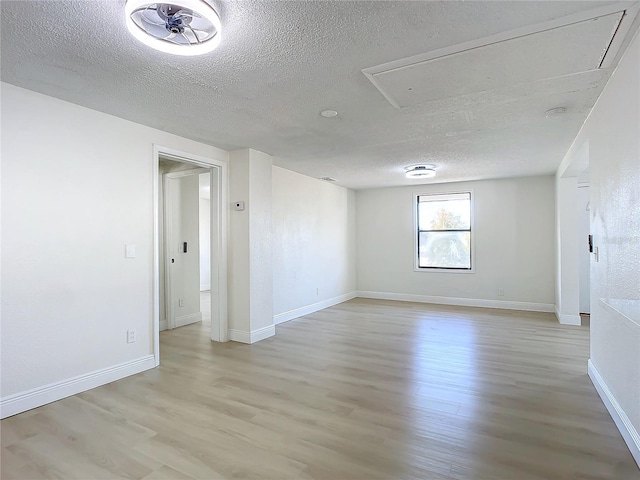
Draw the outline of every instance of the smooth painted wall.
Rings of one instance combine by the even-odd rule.
[[[169,256],[175,261],[166,266],[170,269],[172,295],[168,304],[172,310],[176,327],[201,319],[200,298],[199,211],[199,175],[189,175],[181,177],[165,179],[169,211],[168,239],[172,242],[169,246]],[[183,252],[183,242],[187,242],[187,252]]]
[[[199,232],[200,236],[199,240],[200,252],[200,291],[210,290],[211,286],[211,250],[210,245],[211,239],[210,200],[206,198],[199,198]],[[209,173],[200,175],[201,180],[203,175],[208,179]]]
[[[578,187],[578,219],[579,223],[578,230],[579,290],[579,309],[580,313],[590,313],[590,264],[592,255],[589,253],[588,242],[588,236],[590,232],[590,187],[582,185]]]
[[[554,301],[554,179],[550,176],[496,180],[363,190],[357,191],[357,275],[359,291],[393,294],[403,294],[498,301],[529,302],[540,308],[550,310]],[[415,226],[413,202],[415,194],[466,191],[473,190],[473,201],[475,256],[475,273],[458,273],[414,271],[414,244]],[[498,288],[504,289],[504,296],[498,296]]]
[[[272,157],[262,152],[250,149],[230,152],[230,192],[232,205],[239,201],[244,203],[244,210],[232,209],[230,217],[230,234],[229,251],[232,267],[229,271],[229,330],[231,339],[251,343],[257,339],[247,337],[256,333],[260,339],[274,334],[273,321],[272,216]]]
[[[629,419],[636,432],[640,432],[640,123],[640,39],[638,33],[606,86],[558,171],[558,176],[569,168],[584,147],[588,144],[589,156],[591,229],[599,254],[599,261],[591,260],[591,361],[614,398]],[[606,304],[624,306],[625,315],[618,314]],[[636,445],[636,452],[640,452],[640,445]]]
[[[274,166],[272,171],[273,229],[273,288],[274,316],[338,297],[353,293],[356,289],[355,250],[356,246],[355,197],[354,191]]]
[[[558,321],[563,324],[580,325],[579,306],[580,285],[579,234],[580,230],[579,195],[577,177],[573,176],[566,177],[556,176],[555,182],[556,196],[556,210],[555,214],[556,230],[556,285],[555,308]]]
[[[201,156],[228,161],[228,152],[7,84],[1,83],[2,156],[2,191],[1,374],[0,395],[4,397],[138,359],[153,354],[153,143]],[[136,244],[136,258],[125,259],[125,244]],[[137,342],[127,343],[127,329],[136,329]]]

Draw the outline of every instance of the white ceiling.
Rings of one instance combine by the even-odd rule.
[[[223,20],[222,43],[216,51],[201,57],[175,57],[152,50],[132,38],[124,26],[123,1],[2,1],[1,80],[114,115],[230,150],[249,147],[274,155],[276,165],[315,177],[331,176],[349,188],[367,188],[418,183],[404,178],[404,166],[421,162],[436,164],[438,175],[429,183],[554,173],[612,71],[597,68],[617,23],[615,15],[574,26],[580,18],[602,17],[618,3],[586,1],[441,2],[375,1],[211,1]],[[416,56],[427,58],[435,51],[438,62],[426,62],[427,68],[410,68],[390,83],[405,106],[396,109],[361,70]],[[547,120],[544,111],[557,106],[567,107],[567,114]],[[339,111],[338,118],[324,119],[318,112],[329,108]],[[463,57],[445,57],[447,52],[459,52],[462,44]]]

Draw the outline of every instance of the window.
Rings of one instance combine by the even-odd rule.
[[[472,271],[471,192],[442,194],[425,194],[416,196],[417,206],[417,269],[441,269],[467,271]]]

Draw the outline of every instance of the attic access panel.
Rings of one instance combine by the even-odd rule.
[[[511,85],[576,74],[599,68],[625,11],[620,11],[599,16],[595,18],[567,19],[569,23],[561,24],[562,20],[502,34],[366,69],[362,71],[396,108],[408,107],[438,100],[502,88]]]

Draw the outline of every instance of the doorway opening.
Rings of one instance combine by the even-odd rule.
[[[578,197],[577,195],[578,207],[579,260],[579,312],[582,326],[590,326],[590,269],[591,265],[590,238],[591,229],[590,224],[590,190],[589,167],[588,165],[580,174],[577,179]]]
[[[228,340],[227,327],[227,189],[227,176],[226,163],[220,160],[193,155],[154,145],[154,353],[157,366],[159,362],[159,330],[170,329],[197,322],[210,323],[210,336],[213,341],[224,342]]]

